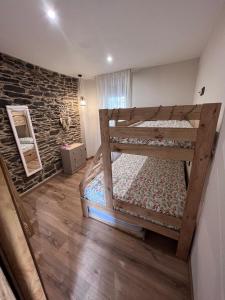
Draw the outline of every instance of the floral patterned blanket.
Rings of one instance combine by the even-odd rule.
[[[141,207],[155,211],[164,213],[172,216],[181,217],[183,213],[186,195],[186,188],[184,168],[184,163],[180,161],[168,160],[162,160],[152,157],[127,154],[123,154],[112,164],[113,190],[113,194],[114,198],[127,202],[135,204]],[[86,198],[99,204],[105,206],[103,171],[97,176],[87,185],[84,194]]]
[[[155,146],[169,146],[173,147],[190,148],[192,147],[192,143],[188,141],[177,141],[169,139],[160,139],[162,140],[157,139],[133,138],[123,138],[113,137],[112,139],[111,137],[111,142],[116,143],[124,143],[141,144],[145,144]],[[141,122],[143,123],[137,125],[137,127],[159,127],[178,128],[192,128],[190,122],[183,120],[184,121],[174,120],[169,120],[167,121],[149,121]]]

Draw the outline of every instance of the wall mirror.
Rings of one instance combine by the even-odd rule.
[[[27,177],[41,170],[42,169],[42,165],[34,133],[30,116],[28,106],[6,106],[7,111],[16,142],[21,158]]]

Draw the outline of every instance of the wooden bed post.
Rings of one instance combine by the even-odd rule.
[[[113,201],[112,180],[112,176],[111,155],[110,143],[109,126],[109,122],[108,109],[99,109],[100,125],[101,136],[102,156],[103,163],[104,181],[105,191],[106,207],[112,209],[113,209]]]
[[[211,104],[203,104],[200,117],[200,121],[198,130],[195,150],[192,168],[190,178],[188,189],[182,224],[179,237],[177,251],[176,255],[180,258],[186,260],[188,256],[194,232],[195,231],[197,215],[205,180],[207,174],[207,170],[209,166],[211,158],[211,154],[215,135],[218,118],[220,111],[221,103],[213,103]]]

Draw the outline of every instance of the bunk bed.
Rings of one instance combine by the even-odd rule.
[[[154,231],[178,241],[177,248],[177,256],[185,260],[188,256],[196,224],[197,215],[205,179],[210,162],[221,104],[216,102],[211,104],[195,105],[123,109],[103,109],[99,111],[101,136],[101,145],[89,167],[80,186],[81,200],[84,216],[89,216],[99,219],[103,218],[107,222],[107,218],[111,217],[111,225],[121,222],[124,227],[140,236],[142,228]],[[188,182],[185,173],[186,162],[191,162],[192,166]],[[122,154],[112,163],[111,152],[118,152]],[[111,120],[115,121],[116,127],[109,126]],[[98,216],[99,211],[102,215]]]

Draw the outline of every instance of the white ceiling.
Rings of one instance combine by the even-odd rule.
[[[70,75],[81,73],[88,77],[98,74],[129,68],[138,68],[180,61],[200,56],[225,0],[57,0],[53,1],[41,0],[0,0],[0,52],[9,54],[54,71]],[[57,25],[50,23],[45,14],[45,9],[48,5],[57,11],[59,18]],[[115,59],[110,66],[106,61],[106,57],[109,53]]]

